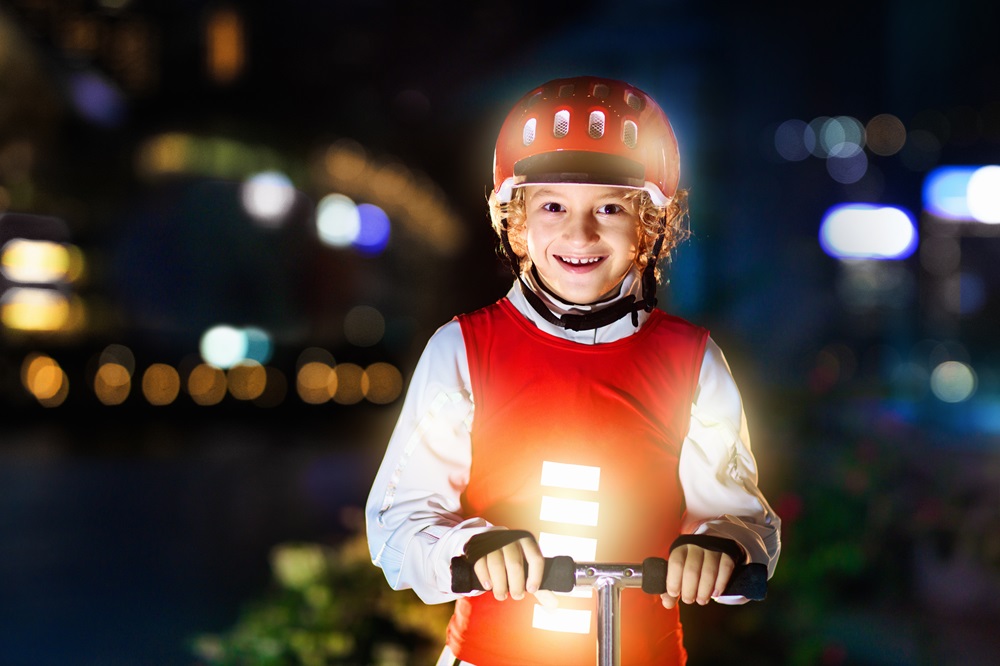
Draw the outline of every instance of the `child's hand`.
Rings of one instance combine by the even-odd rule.
[[[666,586],[666,593],[660,595],[664,608],[673,608],[679,599],[688,604],[696,602],[700,605],[706,605],[711,598],[722,594],[735,568],[735,563],[731,555],[710,550],[691,544],[685,544],[675,548],[669,556]]]
[[[488,553],[474,562],[473,569],[484,589],[491,592],[498,601],[504,601],[508,595],[515,600],[522,600],[526,592],[533,594],[540,604],[552,608],[558,605],[555,594],[548,590],[540,590],[545,564],[544,558],[534,538],[524,537],[501,548]]]

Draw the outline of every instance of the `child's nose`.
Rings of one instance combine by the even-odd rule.
[[[571,217],[564,231],[567,239],[573,242],[582,243],[589,243],[594,241],[599,238],[597,221],[593,215],[585,214],[579,214]]]

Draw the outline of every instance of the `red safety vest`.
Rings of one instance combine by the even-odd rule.
[[[683,494],[678,477],[678,463],[709,332],[655,309],[643,327],[632,336],[607,344],[585,345],[554,337],[537,329],[506,299],[470,314],[459,316],[467,351],[475,410],[470,479],[462,498],[464,513],[513,529],[527,529],[538,537],[545,556],[569,555],[578,561],[637,563],[649,556],[668,557],[670,543],[678,536],[684,510]],[[560,608],[549,614],[530,597],[498,603],[490,593],[459,599],[448,630],[448,644],[458,657],[477,666],[583,666],[596,662],[596,597],[560,597]],[[663,608],[658,596],[627,588],[621,595],[622,666],[674,666],[686,662],[678,610]]]

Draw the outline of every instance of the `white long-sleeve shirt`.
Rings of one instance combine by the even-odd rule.
[[[468,482],[472,458],[471,430],[475,407],[463,334],[457,319],[440,327],[429,340],[415,368],[398,420],[366,505],[367,535],[373,563],[382,568],[392,589],[412,588],[425,603],[444,603],[460,596],[451,591],[450,563],[474,534],[507,526],[494,526],[480,517],[461,515],[461,495]],[[780,522],[757,487],[758,477],[740,394],[721,349],[709,338],[691,411],[690,427],[680,453],[679,472],[686,508],[682,533],[715,535],[735,540],[742,546],[750,562],[767,564],[770,577],[780,553]],[[570,331],[548,323],[530,306],[517,281],[506,296],[519,312],[548,334],[587,345],[611,342],[636,333],[630,316],[594,330]],[[585,311],[590,308],[559,303],[526,276],[526,280],[556,314]],[[628,275],[618,298],[639,291],[638,274]],[[722,603],[742,603],[743,597],[718,598]],[[649,315],[639,312],[640,328]]]

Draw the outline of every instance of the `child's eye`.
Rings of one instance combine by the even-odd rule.
[[[564,209],[562,205],[558,203],[552,202],[546,202],[540,207],[544,210],[551,213],[562,212]]]
[[[618,214],[624,211],[624,207],[619,204],[610,203],[602,206],[598,209],[598,212],[603,214],[610,215]]]

